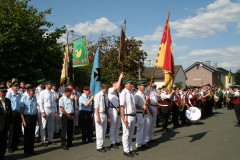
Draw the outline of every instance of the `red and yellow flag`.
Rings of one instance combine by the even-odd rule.
[[[173,82],[173,77],[175,76],[174,63],[172,46],[172,42],[171,38],[169,22],[169,15],[168,13],[168,17],[166,21],[166,25],[165,25],[161,42],[156,61],[155,66],[158,67],[162,68],[165,72],[165,85],[169,90],[172,88]]]

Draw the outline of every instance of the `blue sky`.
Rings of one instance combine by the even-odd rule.
[[[218,66],[227,69],[232,69],[233,72],[240,68],[240,0],[151,0],[123,0],[121,1],[109,0],[37,0],[33,0],[29,3],[41,11],[52,8],[52,14],[47,16],[46,20],[53,22],[55,27],[67,26],[68,30],[74,29],[76,34],[87,35],[88,38],[94,39],[101,33],[106,33],[107,35],[120,34],[120,27],[126,17],[127,25],[126,35],[143,41],[143,45],[142,49],[148,53],[148,59],[152,60],[153,65],[154,65],[163,31],[169,8],[171,7],[170,24],[173,46],[173,51],[175,64],[183,65],[184,69],[197,61],[211,61],[212,66],[216,61]],[[65,41],[65,36],[58,40]],[[150,64],[146,63],[147,67]]]

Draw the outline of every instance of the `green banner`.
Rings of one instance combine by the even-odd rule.
[[[84,66],[89,64],[88,56],[87,45],[87,39],[86,37],[81,39],[80,39],[74,42],[73,43],[73,67],[77,67]]]

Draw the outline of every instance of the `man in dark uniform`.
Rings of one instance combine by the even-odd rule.
[[[21,124],[20,109],[20,105],[21,95],[22,94],[18,93],[19,85],[17,81],[13,81],[13,82],[10,87],[11,87],[11,91],[8,92],[6,96],[7,98],[11,100],[12,114],[13,122],[13,126],[9,131],[8,151],[9,153],[13,153],[14,151],[18,150],[17,145],[18,147],[19,138],[21,134],[22,130],[21,129]]]
[[[231,87],[235,90],[229,90],[230,93],[233,94],[233,100],[234,108],[238,123],[237,121],[237,125],[236,123],[235,127],[240,127],[240,93],[239,86],[236,85]]]
[[[7,134],[10,127],[12,127],[12,114],[11,101],[7,98],[5,98],[7,90],[7,89],[4,85],[0,87],[0,159],[3,160],[6,151],[7,143]]]
[[[20,111],[20,113],[22,120],[24,128],[24,156],[30,156],[34,154],[35,154],[34,149],[34,144],[35,130],[37,119],[37,101],[35,95],[34,97],[35,89],[32,85],[29,85],[27,89],[27,94],[21,98]]]

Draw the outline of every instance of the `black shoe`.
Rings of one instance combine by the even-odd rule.
[[[135,151],[131,151],[129,152],[133,155],[140,155]]]
[[[134,157],[132,153],[131,155],[131,152],[126,153],[128,152],[124,152],[124,154],[125,156],[133,158]]]
[[[118,146],[121,146],[122,144],[120,141],[119,143],[114,143]]]
[[[74,144],[70,144],[66,146],[69,147],[67,148],[74,147]]]
[[[55,145],[57,144],[51,141],[50,142],[49,140],[48,145]]]
[[[108,147],[104,147],[102,148],[106,151],[110,151],[110,148]]]
[[[34,151],[30,154],[33,155],[38,155],[39,153]]]
[[[64,150],[69,150],[69,148],[65,145],[63,145],[62,148]]]
[[[42,143],[43,148],[44,147],[48,147],[48,144],[46,143]]]
[[[98,153],[99,152],[105,153],[107,151],[103,148],[97,149]]]
[[[141,146],[146,150],[150,148],[145,144]]]
[[[87,142],[85,141],[83,141],[83,144],[87,144]]]
[[[29,153],[24,153],[24,157],[30,157],[32,155]]]
[[[117,149],[120,148],[115,144],[111,144],[111,146],[109,147]]]
[[[14,151],[12,148],[8,148],[8,151],[9,153],[13,153]]]
[[[142,146],[136,148],[138,149],[136,150],[141,151],[145,151],[145,148]]]
[[[39,143],[40,142],[40,138],[38,137],[35,138],[35,143]]]

